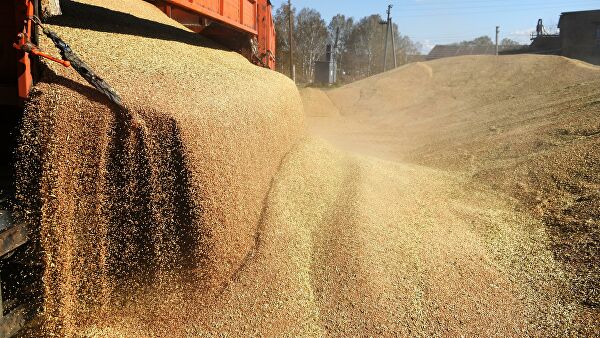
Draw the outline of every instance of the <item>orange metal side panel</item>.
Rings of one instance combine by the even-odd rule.
[[[191,2],[196,3],[198,3],[197,4],[210,10],[216,13],[219,13],[220,7],[220,0],[196,0]]]
[[[200,18],[197,14],[194,13],[178,7],[171,7],[169,12],[170,17],[176,19],[180,23],[184,25],[190,29],[197,32],[202,28]]]
[[[272,14],[272,6],[268,0],[258,0],[258,34],[259,50],[262,57],[262,61],[271,69],[275,69],[276,36]]]
[[[224,3],[223,7],[224,9],[223,15],[228,18],[237,21],[241,24],[240,17],[240,2],[237,0],[222,0]]]
[[[31,39],[33,34],[33,30],[32,21],[26,19],[34,15],[34,0],[11,0],[9,1],[1,1],[0,10],[0,15],[1,21],[0,48],[2,65],[0,65],[0,105],[20,105],[26,100],[33,84],[32,67],[32,63],[29,54],[13,48],[13,43],[24,43]],[[19,38],[18,33],[22,33]]]
[[[242,21],[245,26],[252,28],[256,27],[256,20],[257,16],[256,9],[256,3],[252,3],[248,1],[242,1],[243,6],[242,17]]]
[[[25,100],[28,96],[33,83],[32,74],[32,67],[30,58],[28,53],[18,52],[20,57],[18,64],[18,91],[20,100]],[[19,31],[23,31],[30,37],[33,33],[32,20],[26,20],[27,17],[32,17],[34,14],[34,3],[30,0],[22,0],[17,1],[16,16],[17,27]],[[21,39],[26,40],[25,36]]]
[[[263,64],[274,70],[275,66],[275,33],[272,15],[272,7],[269,0],[146,0],[153,3],[163,10],[166,14],[193,30],[211,38],[239,52],[257,64]],[[258,41],[258,55],[254,56],[248,54],[252,38]],[[212,25],[211,22],[221,23],[221,25]],[[256,60],[256,56],[260,58],[260,62]]]
[[[249,25],[242,24],[242,19],[240,15],[240,5],[239,0],[164,0],[166,3],[178,6],[184,9],[189,10],[205,17],[221,22],[245,32],[256,35],[257,34],[255,21]],[[254,0],[244,0],[245,2],[254,3]]]

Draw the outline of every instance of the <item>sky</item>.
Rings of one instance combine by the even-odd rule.
[[[399,27],[400,33],[423,45],[422,53],[428,53],[434,45],[471,40],[477,36],[487,35],[495,39],[495,26],[500,26],[500,39],[509,38],[525,44],[530,42],[530,33],[535,31],[537,20],[541,18],[547,28],[556,29],[561,12],[600,9],[600,0],[292,0],[292,5],[297,8],[309,7],[319,11],[327,23],[335,15],[339,13],[359,19],[367,15],[378,14],[385,16],[388,4],[392,4],[392,19]],[[275,9],[288,0],[271,0]]]

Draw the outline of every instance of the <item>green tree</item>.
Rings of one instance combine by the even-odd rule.
[[[371,15],[363,18],[357,22],[352,18],[339,14],[333,17],[327,26],[320,13],[313,9],[304,8],[299,11],[292,7],[292,14],[294,18],[294,59],[298,81],[309,82],[313,80],[315,62],[325,54],[327,43],[334,43],[336,31],[339,27],[340,34],[338,43],[337,58],[339,71],[347,75],[342,77],[347,80],[354,80],[379,73],[383,70],[384,33],[386,28],[380,15]],[[289,74],[288,8],[287,4],[282,4],[276,11],[274,18],[277,35],[277,51],[276,56],[277,70],[285,74]],[[399,32],[398,26],[394,24],[394,32],[398,64],[407,63],[409,55],[419,54],[421,46]],[[389,53],[393,52],[389,43]],[[393,60],[393,53],[389,60]]]

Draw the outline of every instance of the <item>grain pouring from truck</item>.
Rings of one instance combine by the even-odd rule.
[[[0,171],[0,283],[2,292],[0,299],[0,338],[12,336],[36,316],[39,305],[32,295],[40,285],[37,281],[9,277],[29,274],[14,271],[21,271],[23,260],[32,260],[27,255],[31,230],[35,225],[16,222],[10,211],[15,192],[14,174],[12,174],[18,121],[33,86],[40,76],[39,59],[61,64],[78,72],[91,85],[116,105],[127,112],[117,92],[79,56],[86,52],[70,49],[68,36],[60,36],[44,26],[44,19],[61,14],[60,0],[11,0],[0,2],[0,44],[1,48],[0,77],[0,104],[2,157]],[[270,0],[145,0],[157,7],[170,18],[180,23],[191,31],[210,39],[227,49],[237,52],[258,66],[275,70],[275,31]],[[42,50],[38,45],[39,37],[43,33],[54,43],[62,57],[55,57],[55,51]]]

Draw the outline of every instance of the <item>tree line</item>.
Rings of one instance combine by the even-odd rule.
[[[336,15],[327,23],[318,11],[310,8],[303,8],[298,11],[293,5],[290,11],[287,4],[282,4],[276,11],[274,18],[277,40],[276,64],[279,72],[290,75],[289,55],[290,51],[289,32],[289,16],[291,12],[293,24],[294,63],[296,67],[296,75],[297,81],[307,83],[313,81],[316,61],[324,60],[327,44],[333,44],[338,30],[339,34],[337,53],[338,77],[342,82],[349,82],[383,72],[384,44],[384,39],[387,27],[383,24],[385,20],[378,14],[367,16],[357,21],[353,18],[340,14]],[[394,22],[393,31],[396,44],[396,56],[399,65],[410,62],[410,56],[420,54],[421,46],[399,32],[398,27]],[[388,60],[393,60],[393,51],[390,44],[388,51]]]
[[[451,45],[470,46],[494,46],[495,44],[491,37],[487,36],[481,36],[469,41],[464,41],[457,43]],[[518,42],[509,38],[503,38],[498,44],[505,47],[517,47],[522,45]]]

